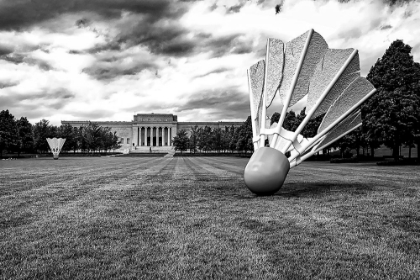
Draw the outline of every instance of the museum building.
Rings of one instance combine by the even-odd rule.
[[[178,122],[176,115],[170,114],[152,114],[135,114],[132,122],[126,121],[94,121],[101,126],[111,128],[111,131],[116,133],[120,140],[121,150],[128,150],[131,152],[140,151],[138,152],[147,151],[152,147],[154,151],[164,151],[172,148],[172,140],[179,130],[184,129],[190,135],[191,128],[196,126],[201,127],[208,126],[212,128],[220,128],[223,130],[227,130],[232,127],[240,127],[244,122]],[[90,121],[61,121],[62,124],[69,124],[75,127],[79,127],[87,125]]]

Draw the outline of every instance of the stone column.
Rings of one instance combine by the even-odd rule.
[[[152,132],[153,136],[152,137],[152,146],[154,147],[156,143],[157,142],[153,143],[153,138],[157,139],[156,138],[156,134],[155,136],[156,131],[156,127],[153,127]]]
[[[164,146],[163,128],[161,127],[159,127],[159,146]]]
[[[171,139],[173,139],[177,134],[177,129],[176,125],[172,127],[171,132],[172,132]]]
[[[142,146],[142,127],[139,127],[139,139],[138,137],[139,146]]]
[[[150,127],[150,145],[152,148],[153,144],[153,127]]]
[[[142,146],[141,144],[142,144],[141,140],[142,128],[143,127],[139,126],[139,135],[138,140],[139,144],[137,145]]]
[[[151,146],[152,145],[151,141],[152,129],[151,127],[148,127],[148,133],[149,131],[148,137],[148,141],[149,139],[147,146]]]
[[[171,127],[168,127],[168,145],[171,146],[172,146],[171,139]]]
[[[135,146],[137,146],[138,131],[138,127],[136,126],[135,125],[132,129],[131,141],[130,146],[130,150],[135,148]],[[134,147],[133,145],[134,142]]]

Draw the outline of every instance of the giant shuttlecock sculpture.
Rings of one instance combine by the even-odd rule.
[[[351,49],[330,49],[322,36],[313,30],[309,31],[285,44],[279,40],[269,38],[267,42],[266,58],[251,66],[248,72],[248,78],[253,136],[254,153],[245,169],[244,178],[247,187],[256,194],[273,194],[281,188],[290,169],[297,166],[303,161],[360,126],[362,122],[360,111],[360,105],[377,91],[366,79],[360,76],[360,64],[357,50]],[[306,99],[306,116],[295,131],[289,131],[283,128],[283,123],[288,109],[305,97]],[[310,120],[324,114],[324,116],[315,136],[311,138],[305,138],[300,134]],[[270,127],[270,120],[267,116],[267,110],[276,98],[280,99],[280,104],[277,110],[281,111],[278,123],[273,123]],[[269,143],[269,147],[264,146],[267,139]]]
[[[61,150],[66,140],[65,138],[48,138],[46,139],[49,145],[50,149],[53,154],[54,160],[58,160]]]

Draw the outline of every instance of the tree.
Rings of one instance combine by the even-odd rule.
[[[212,150],[218,151],[220,154],[220,150],[222,149],[222,129],[220,128],[214,128],[212,134]]]
[[[50,125],[48,120],[43,119],[37,123],[33,126],[34,144],[35,149],[38,151],[43,152],[47,152],[49,149],[48,142],[47,144],[46,138],[52,138],[57,136],[56,131],[57,129]]]
[[[230,134],[229,149],[230,149],[232,153],[237,149],[237,144],[239,137],[239,132],[240,128],[236,128],[232,127],[231,131],[230,129]]]
[[[342,158],[349,157],[351,157],[347,155],[352,147],[353,148],[354,148],[356,140],[355,139],[355,135],[351,133],[350,133],[341,138],[333,144],[335,145],[335,146],[340,148],[340,153]]]
[[[293,128],[298,127],[295,124],[296,120],[296,116],[295,112],[291,110],[287,112],[283,123],[283,128],[287,129],[285,130],[293,131]]]
[[[88,153],[91,149],[94,153],[97,149],[98,151],[102,145],[103,147],[102,138],[102,127],[97,123],[93,122],[89,122],[88,125],[83,127],[83,131],[82,136],[84,139]]]
[[[366,78],[374,85],[377,90],[377,94],[370,98],[366,104],[362,107],[362,115],[364,130],[368,139],[373,143],[377,143],[382,142],[389,147],[393,149],[393,156],[396,161],[399,157],[399,148],[402,144],[407,143],[413,140],[417,126],[420,120],[419,108],[420,102],[420,68],[417,63],[414,63],[413,58],[410,54],[411,50],[410,46],[405,44],[400,40],[395,40],[386,51],[382,58],[378,59]]]
[[[248,151],[253,151],[253,136],[252,129],[251,116],[248,116],[247,120],[238,128],[237,132],[237,136],[236,149],[239,151],[245,151],[245,153]]]
[[[34,145],[34,141],[32,127],[31,123],[28,121],[26,117],[22,117],[15,123],[17,124],[18,132],[20,143],[19,142],[18,152],[20,155],[21,151],[23,151],[28,152],[33,150]]]
[[[222,135],[221,140],[222,149],[225,153],[228,149],[229,151],[229,146],[231,135],[232,134],[231,131],[234,131],[235,128],[233,126],[231,127],[226,127],[225,130],[222,131]]]
[[[4,110],[0,112],[0,156],[1,158],[3,154],[3,150],[10,150],[16,148],[19,144],[19,137],[17,124],[16,124],[14,116],[7,110]]]
[[[280,113],[276,112],[271,116],[270,122],[270,126],[274,123],[278,123],[278,122],[280,118]]]
[[[118,137],[116,134],[116,132],[112,133],[109,128],[109,131],[104,133],[104,139],[103,144],[104,144],[103,148],[106,152],[109,150],[114,149],[118,149],[122,146],[119,144]]]
[[[308,138],[316,136],[318,129],[325,115],[326,114],[322,114],[312,119],[310,119],[302,131],[302,135],[306,138]]]
[[[173,143],[175,150],[178,150],[182,152],[183,151],[187,150],[189,145],[189,139],[186,130],[182,129],[180,130],[179,130],[174,138]]]
[[[63,124],[65,125],[61,125],[58,129],[58,137],[65,138],[66,140],[62,148],[63,151],[68,151],[73,149],[73,151],[75,151],[74,147],[77,146],[77,137],[78,136],[74,135],[74,131],[73,127],[69,124]]]
[[[208,151],[212,149],[212,144],[213,146],[212,139],[212,135],[213,133],[211,127],[207,126],[200,128],[198,132],[197,145],[199,150],[202,151],[200,150]]]
[[[191,127],[191,133],[189,142],[190,144],[190,151],[192,150],[195,154],[197,146],[197,140],[199,132],[199,128],[196,124],[195,126]]]

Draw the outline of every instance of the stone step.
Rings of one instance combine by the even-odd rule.
[[[139,147],[134,148],[136,149],[132,149],[131,148],[130,153],[150,153],[150,147],[152,153],[168,153],[169,151],[173,151],[173,147],[169,146],[152,147],[146,146],[143,146]]]

